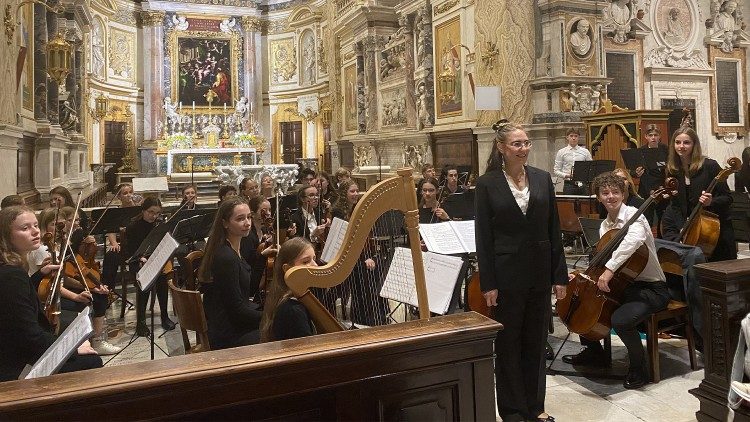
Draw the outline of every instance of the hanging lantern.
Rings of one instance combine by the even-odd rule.
[[[65,40],[59,32],[53,39],[49,40],[46,47],[47,59],[47,72],[49,76],[59,84],[63,84],[71,68],[71,63],[72,45]]]
[[[109,106],[108,105],[108,99],[101,93],[95,98],[95,110],[94,115],[96,120],[99,121],[107,115]]]

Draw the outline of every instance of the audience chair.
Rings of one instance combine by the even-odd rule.
[[[197,290],[197,273],[200,267],[204,252],[200,250],[195,250],[183,257],[178,257],[178,261],[181,268],[182,275],[185,279],[184,288],[192,291]]]
[[[174,285],[174,281],[171,278],[168,282],[169,288],[172,293],[172,298],[183,339],[185,354],[202,352],[211,350],[207,332],[207,324],[203,306],[201,293],[197,291],[186,290],[178,288]],[[192,347],[188,337],[187,330],[196,331],[196,345]]]

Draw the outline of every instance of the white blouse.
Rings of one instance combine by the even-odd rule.
[[[506,180],[513,195],[515,200],[523,214],[526,215],[526,211],[527,212],[530,194],[528,184],[521,190],[518,189],[512,179],[508,174],[504,172]]]

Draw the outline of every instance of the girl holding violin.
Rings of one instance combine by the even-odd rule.
[[[440,188],[437,179],[433,178],[429,178],[423,180],[420,186],[421,196],[421,200],[419,205],[420,209],[431,210],[431,212],[420,212],[420,224],[428,224],[437,222],[450,220],[450,217],[445,210],[441,207],[439,195]]]
[[[678,181],[678,192],[667,207],[662,220],[663,239],[680,242],[680,231],[694,207],[699,203],[703,205],[704,209],[717,215],[720,223],[720,231],[715,248],[708,260],[713,261],[737,259],[737,250],[730,215],[732,200],[729,188],[725,181],[717,183],[712,192],[705,191],[721,170],[720,165],[714,160],[703,156],[700,141],[697,134],[693,129],[688,127],[679,129],[674,133],[670,143],[667,165],[667,175],[676,177]]]
[[[260,194],[260,189],[257,181],[251,177],[245,177],[241,182],[239,188],[240,192],[240,196],[244,197],[246,202]]]
[[[141,206],[141,214],[136,216],[134,220],[127,226],[126,231],[125,254],[131,258],[137,251],[141,244],[156,225],[162,209],[160,199],[152,197],[146,197]],[[168,288],[164,274],[158,277],[156,281],[148,291],[143,292],[139,289],[137,293],[137,320],[136,333],[140,336],[148,336],[150,331],[146,324],[146,307],[152,290],[155,289],[161,312],[161,325],[163,329],[168,331],[174,329],[176,325],[168,316]],[[134,278],[145,261],[146,257],[140,257],[131,263],[129,268]]]
[[[251,299],[257,291],[257,286],[252,286],[251,267],[242,257],[240,251],[241,239],[250,235],[251,225],[251,209],[242,198],[236,197],[223,202],[216,214],[198,273],[198,277],[204,293],[203,303],[207,324],[209,341],[212,349],[222,349],[258,343],[261,313]]]
[[[183,209],[192,210],[196,208],[197,198],[197,187],[193,185],[188,185],[183,187],[181,192],[182,194],[182,199],[180,205]]]
[[[476,208],[475,231],[481,290],[488,306],[494,309],[494,318],[505,326],[497,335],[495,344],[496,354],[495,367],[498,413],[506,421],[525,420],[554,421],[544,410],[545,386],[544,362],[546,341],[550,319],[550,289],[554,284],[557,298],[565,297],[565,286],[568,282],[553,184],[549,172],[526,165],[532,143],[521,126],[502,120],[492,126],[496,133],[494,146],[488,160],[486,173],[476,180]]]
[[[271,207],[269,201],[259,196],[252,198],[249,202],[249,206],[251,213],[251,227],[249,235],[241,239],[241,252],[242,256],[251,268],[251,290],[259,292],[265,291],[266,287],[263,276],[266,274],[269,257],[274,256],[277,251],[275,241],[271,233],[274,228],[274,221],[271,216]]]
[[[269,199],[275,196],[273,191],[274,185],[273,178],[269,174],[265,174],[261,179],[260,191],[263,198]]]
[[[303,265],[310,266],[317,266],[314,249],[307,239],[296,237],[288,240],[281,246],[274,265],[274,276],[269,287],[269,291],[261,322],[260,335],[261,342],[268,342],[309,336],[315,334],[315,329],[309,314],[305,306],[295,298],[285,282],[284,276],[286,271],[295,266]]]
[[[41,240],[41,232],[35,215],[29,208],[21,206],[11,206],[0,211],[0,381],[7,381],[17,379],[25,365],[34,363],[55,341],[50,324],[43,312],[37,294],[37,288],[41,278],[54,272],[60,266],[47,264],[31,276],[28,275],[28,264],[26,258],[29,253],[39,248]],[[62,367],[59,372],[69,372],[102,367],[101,359],[86,341]]]
[[[81,281],[85,274],[81,274],[70,258],[64,266],[63,283],[60,289],[61,295],[61,310],[69,311],[77,314],[90,304],[92,305],[92,324],[94,333],[91,339],[91,345],[99,355],[111,355],[117,353],[122,349],[108,342],[106,338],[106,310],[108,306],[108,300],[109,290],[106,285],[97,285],[93,282],[86,285]],[[48,242],[43,242],[38,249],[29,253],[29,274],[34,273],[54,256],[59,258],[63,257],[60,248],[72,226],[72,216],[66,216],[58,223],[54,220],[59,217],[57,209],[48,209],[41,212],[38,218],[38,224]],[[82,272],[88,269],[82,267]]]

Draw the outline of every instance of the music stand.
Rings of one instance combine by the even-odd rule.
[[[195,243],[203,240],[208,236],[218,209],[213,209],[206,212],[200,214],[186,217],[179,220],[175,225],[172,235],[175,240],[181,244]]]
[[[279,208],[283,210],[288,209],[290,214],[294,212],[298,208],[297,201],[297,195],[293,194],[284,195],[279,198]],[[277,202],[276,197],[273,197],[267,200],[271,203],[271,215],[278,216],[276,210],[277,206]],[[287,229],[291,224],[288,218],[284,219],[280,219],[279,223],[281,229]]]
[[[91,221],[100,221],[90,234],[95,235],[111,233],[119,233],[121,227],[126,227],[132,219],[142,211],[141,207],[133,206],[134,207],[116,208],[110,208],[105,212],[105,208],[99,208],[91,210]]]
[[[606,172],[610,172],[615,169],[616,163],[614,160],[594,160],[592,161],[576,161],[574,164],[572,180],[581,183],[588,188],[593,180],[596,176]]]
[[[661,148],[632,148],[621,150],[621,155],[626,166],[630,170],[634,172],[637,167],[642,167],[647,171],[658,170],[665,165],[667,158],[665,150]]]
[[[460,193],[455,193],[448,196],[444,202],[443,207],[442,207],[452,219],[471,220],[475,218],[474,197],[474,190],[466,190]]]

